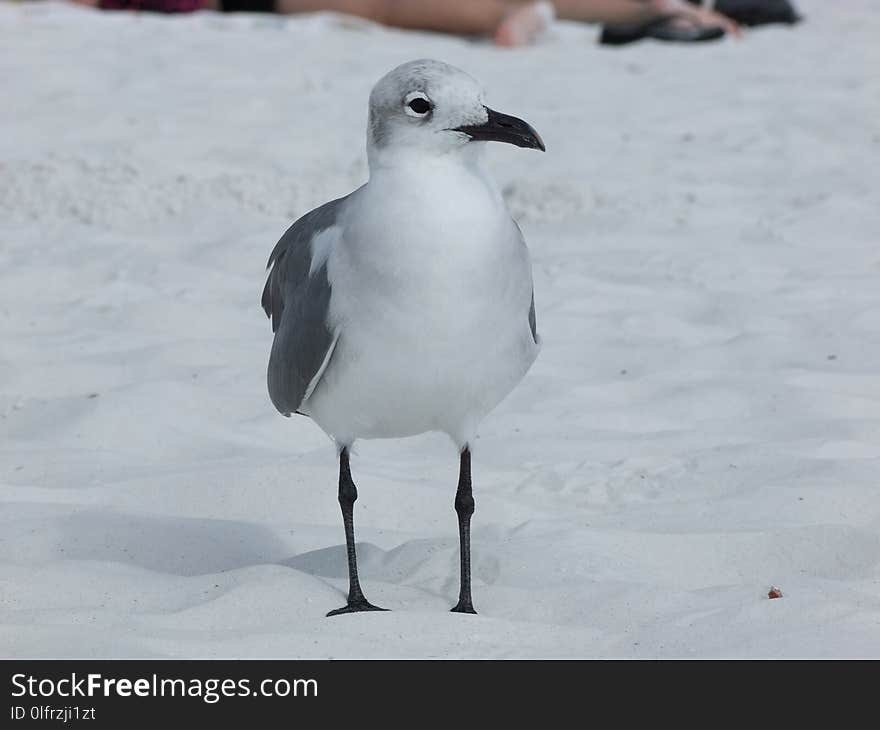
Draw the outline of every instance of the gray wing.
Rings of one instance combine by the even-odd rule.
[[[325,263],[310,273],[312,262],[312,241],[315,235],[335,225],[344,197],[320,206],[295,222],[280,239],[271,254],[267,266],[270,270],[262,295],[262,307],[271,319],[274,338],[268,368],[267,380],[270,397],[277,410],[287,416],[298,410],[326,367],[335,345],[335,337],[327,322],[331,290]]]
[[[536,317],[534,298],[534,288],[532,292],[530,308],[528,315],[528,319],[533,340],[537,345]]]
[[[528,320],[533,340],[536,345],[538,341],[537,337],[536,318],[534,295],[534,288],[532,288],[530,307],[528,314]],[[520,240],[523,246],[526,246],[525,240],[520,227],[517,221],[513,220],[514,223],[519,234]]]

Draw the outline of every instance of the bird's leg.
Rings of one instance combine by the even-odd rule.
[[[461,453],[459,481],[455,499],[455,509],[458,516],[460,539],[460,563],[461,573],[459,602],[450,610],[454,612],[477,614],[472,605],[471,588],[470,529],[470,523],[475,504],[472,493],[471,470],[471,455],[467,444]]]
[[[357,497],[357,490],[352,478],[350,470],[348,449],[344,446],[340,453],[339,489],[338,498],[342,512],[345,532],[349,575],[349,592],[347,606],[328,612],[327,617],[346,613],[364,611],[380,611],[387,610],[375,606],[369,603],[364,596],[359,583],[353,521],[353,507]]]

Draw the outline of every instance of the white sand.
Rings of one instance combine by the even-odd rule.
[[[873,0],[803,1],[807,24],[754,30],[745,40],[689,48],[647,43],[612,51],[594,45],[596,30],[566,24],[538,48],[511,52],[453,38],[396,32],[326,16],[302,18],[101,14],[55,4],[0,5],[4,99],[0,155],[0,656],[388,656],[553,657],[880,656],[880,222],[878,48],[880,9]],[[290,220],[365,180],[363,141],[367,94],[374,80],[399,61],[434,56],[465,68],[486,84],[492,106],[530,120],[548,143],[546,155],[495,145],[489,159],[533,250],[542,355],[525,381],[484,424],[475,448],[475,617],[448,614],[457,592],[456,457],[443,436],[360,444],[353,466],[360,493],[356,514],[364,588],[370,599],[395,611],[326,619],[323,613],[343,603],[345,566],[333,447],[308,419],[282,419],[268,401],[263,377],[272,333],[258,305],[267,254]],[[774,583],[785,598],[767,600]]]

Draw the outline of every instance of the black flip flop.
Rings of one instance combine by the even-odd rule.
[[[622,45],[648,38],[652,38],[667,42],[680,42],[687,43],[717,40],[725,35],[725,31],[719,27],[683,27],[674,22],[675,18],[664,17],[644,24],[612,25],[604,25],[599,39],[599,44],[610,45]]]

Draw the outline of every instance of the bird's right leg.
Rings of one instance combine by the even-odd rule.
[[[458,603],[450,610],[454,612],[476,614],[472,604],[471,586],[470,524],[475,505],[472,493],[471,466],[471,455],[468,444],[464,446],[460,456],[460,471],[459,482],[455,500],[455,509],[458,515],[460,538],[460,594]]]
[[[343,447],[340,452],[339,490],[338,497],[342,512],[345,532],[349,575],[349,592],[347,606],[328,612],[327,617],[347,613],[365,611],[380,611],[387,610],[375,606],[368,602],[364,596],[359,583],[353,522],[353,507],[357,497],[357,490],[352,478],[350,470],[348,447]]]

